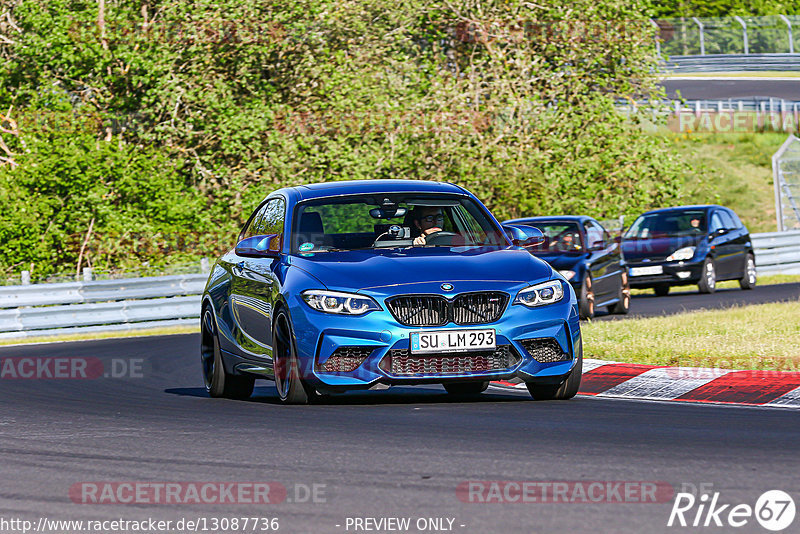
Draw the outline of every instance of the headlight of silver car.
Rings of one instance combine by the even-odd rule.
[[[560,301],[564,295],[563,283],[559,280],[552,280],[522,290],[518,293],[513,303],[520,304],[530,307],[536,307],[551,304]]]
[[[321,290],[308,290],[301,293],[304,301],[312,308],[316,310],[328,313],[351,315],[361,315],[369,311],[380,310],[380,306],[370,297],[362,295],[341,292]]]
[[[668,261],[676,261],[689,260],[693,258],[695,251],[696,247],[692,246],[687,246],[689,247],[684,247],[677,250],[672,254],[665,259]]]

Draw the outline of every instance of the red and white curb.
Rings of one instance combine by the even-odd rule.
[[[668,367],[622,363],[588,359],[583,362],[583,375],[579,394],[606,397],[667,401],[732,404],[737,405],[779,407],[800,407],[800,372],[758,371],[742,371],[706,368]],[[492,386],[503,388],[525,389],[525,383],[502,382],[492,382]]]

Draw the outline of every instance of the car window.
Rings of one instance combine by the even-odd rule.
[[[413,241],[421,232],[418,222],[422,218],[430,218],[428,222],[443,233],[436,246],[484,245],[507,245],[507,240],[473,200],[444,195],[423,197],[416,193],[411,196],[393,193],[377,197],[370,195],[355,195],[307,201],[299,205],[292,240],[293,250],[299,253],[376,248],[415,246]],[[389,201],[391,208],[384,208]]]
[[[736,226],[732,218],[728,212],[723,210],[721,210],[718,212],[722,220],[723,227],[726,229],[732,230],[736,228]]]
[[[711,234],[721,229],[725,228],[724,224],[719,211],[715,211],[712,216],[709,231]]]
[[[285,215],[285,201],[279,197],[268,201],[262,207],[258,209],[257,213],[243,233],[243,239],[257,235],[277,234],[279,235],[283,234]]]
[[[625,234],[625,239],[648,239],[656,237],[672,237],[698,234],[706,232],[706,210],[696,210],[674,211],[670,211],[644,214],[637,219]]]
[[[734,212],[730,210],[725,210],[728,215],[732,220],[734,225],[733,228],[738,229],[740,229],[744,227],[743,223],[741,221],[735,212]]]
[[[586,241],[589,248],[595,246],[598,242],[602,244],[604,240],[603,239],[603,230],[599,226],[595,224],[591,221],[586,221],[584,224],[587,236]]]
[[[570,252],[575,253],[583,251],[583,246],[580,228],[576,222],[544,221],[532,221],[528,223],[523,223],[534,227],[540,230],[543,234],[545,238],[542,244],[527,249],[535,253]]]

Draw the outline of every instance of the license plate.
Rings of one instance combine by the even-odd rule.
[[[410,337],[411,354],[450,352],[462,352],[475,350],[496,349],[496,337],[494,329],[483,329],[481,330],[446,330],[411,332]]]
[[[663,268],[660,264],[655,266],[635,267],[630,268],[629,272],[630,276],[636,276],[657,275],[663,273]]]

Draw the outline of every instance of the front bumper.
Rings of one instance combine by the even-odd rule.
[[[438,383],[475,380],[498,380],[518,377],[529,382],[558,382],[570,372],[575,362],[576,348],[580,349],[581,337],[575,295],[564,282],[566,294],[561,302],[537,308],[508,304],[501,318],[494,323],[465,326],[450,324],[439,327],[409,327],[400,325],[388,310],[385,302],[376,298],[383,309],[360,317],[339,316],[310,310],[306,304],[298,301],[291,310],[299,362],[304,380],[317,389],[358,389],[374,387],[379,384],[388,385]],[[490,369],[470,370],[470,357],[478,353],[462,352],[416,356],[409,353],[409,339],[412,332],[460,329],[467,330],[482,330],[488,328],[495,329],[497,348],[509,355],[508,365],[495,366]],[[332,371],[325,369],[330,357],[341,354],[346,348],[357,348],[366,357],[353,371]],[[563,361],[539,362],[525,347],[534,345],[528,340],[548,340],[546,344],[556,343],[563,356]],[[392,358],[403,357],[403,365],[392,364]],[[427,362],[414,361],[425,358]]]
[[[630,286],[636,288],[651,288],[658,285],[668,285],[672,286],[697,284],[701,278],[702,266],[704,258],[698,260],[694,260],[671,262],[628,263]],[[662,274],[653,275],[635,276],[631,274],[631,270],[640,267],[653,267],[655,266],[661,266],[663,270]]]

